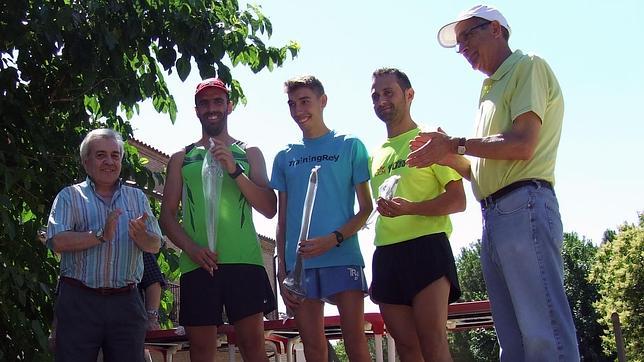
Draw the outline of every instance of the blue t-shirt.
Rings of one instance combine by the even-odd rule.
[[[286,236],[286,244],[285,249],[287,270],[292,270],[294,266],[307,188],[311,169],[319,164],[317,192],[309,229],[309,239],[329,234],[343,225],[354,215],[355,186],[369,180],[368,155],[366,149],[360,140],[351,136],[336,134],[334,130],[316,139],[304,139],[302,144],[289,144],[287,148],[279,152],[274,160],[270,185],[276,190],[287,193]],[[305,269],[334,266],[353,265],[365,266],[359,246],[357,234],[345,239],[340,247],[334,247],[322,255],[304,260]]]

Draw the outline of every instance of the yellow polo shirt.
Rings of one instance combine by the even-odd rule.
[[[454,170],[448,167],[435,164],[431,166],[422,168],[408,167],[405,162],[410,152],[409,142],[417,136],[421,130],[416,128],[389,139],[378,149],[374,151],[371,158],[370,167],[372,195],[377,199],[380,185],[391,175],[401,175],[394,197],[400,197],[415,202],[433,199],[445,192],[445,187],[449,182],[462,179],[460,175]],[[421,236],[444,232],[449,237],[452,231],[452,226],[449,215],[432,216],[412,215],[406,215],[393,218],[379,216],[376,221],[374,245],[379,246],[389,245],[413,239]]]
[[[541,179],[554,183],[554,172],[563,119],[564,103],[560,86],[553,72],[545,61],[537,56],[524,54],[517,49],[511,56],[506,59],[493,75],[484,81],[481,92],[477,120],[476,137],[484,137],[505,132],[511,128],[515,119],[522,114],[531,111],[538,115],[542,122],[534,155],[531,160],[498,160],[482,158],[475,158],[472,167],[472,185],[475,196],[479,200],[510,184],[523,179]]]

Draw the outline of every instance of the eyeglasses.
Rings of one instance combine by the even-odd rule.
[[[455,49],[457,53],[460,53],[463,45],[469,42],[477,29],[481,29],[491,23],[491,21],[487,21],[472,27],[468,30],[459,34],[460,38],[459,40],[459,37],[457,37]]]

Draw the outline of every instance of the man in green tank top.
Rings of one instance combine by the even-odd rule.
[[[168,165],[160,221],[166,234],[183,251],[180,257],[181,284],[180,305],[180,324],[185,327],[190,343],[190,357],[192,361],[213,361],[216,353],[217,326],[223,324],[222,312],[225,306],[227,319],[235,328],[238,346],[245,361],[266,361],[263,330],[263,314],[275,310],[275,298],[262,262],[261,250],[252,219],[252,208],[271,219],[276,213],[276,196],[268,184],[265,162],[261,151],[256,147],[251,147],[227,134],[227,118],[233,108],[227,88],[221,80],[212,78],[198,83],[195,95],[195,112],[202,125],[202,134],[199,140],[172,155]],[[207,238],[206,201],[203,190],[202,167],[207,152],[211,152],[212,158],[219,162],[224,171],[216,216],[216,249],[210,251]],[[182,223],[179,223],[177,216],[180,203],[182,210]],[[211,139],[215,147],[210,147]]]

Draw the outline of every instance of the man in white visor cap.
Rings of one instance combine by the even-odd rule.
[[[438,33],[438,41],[442,47],[455,47],[475,69],[487,75],[480,93],[475,136],[471,138],[450,137],[441,130],[419,134],[411,143],[412,152],[406,161],[410,166],[425,167],[434,164],[450,166],[471,182],[475,196],[481,204],[483,223],[481,262],[501,351],[500,361],[579,361],[575,327],[563,284],[562,246],[563,230],[554,188],[554,171],[563,118],[564,104],[558,81],[548,64],[540,57],[511,50],[508,44],[511,29],[506,19],[497,9],[484,5],[477,5],[459,15],[456,20],[442,27]],[[464,155],[470,156],[471,162]]]

